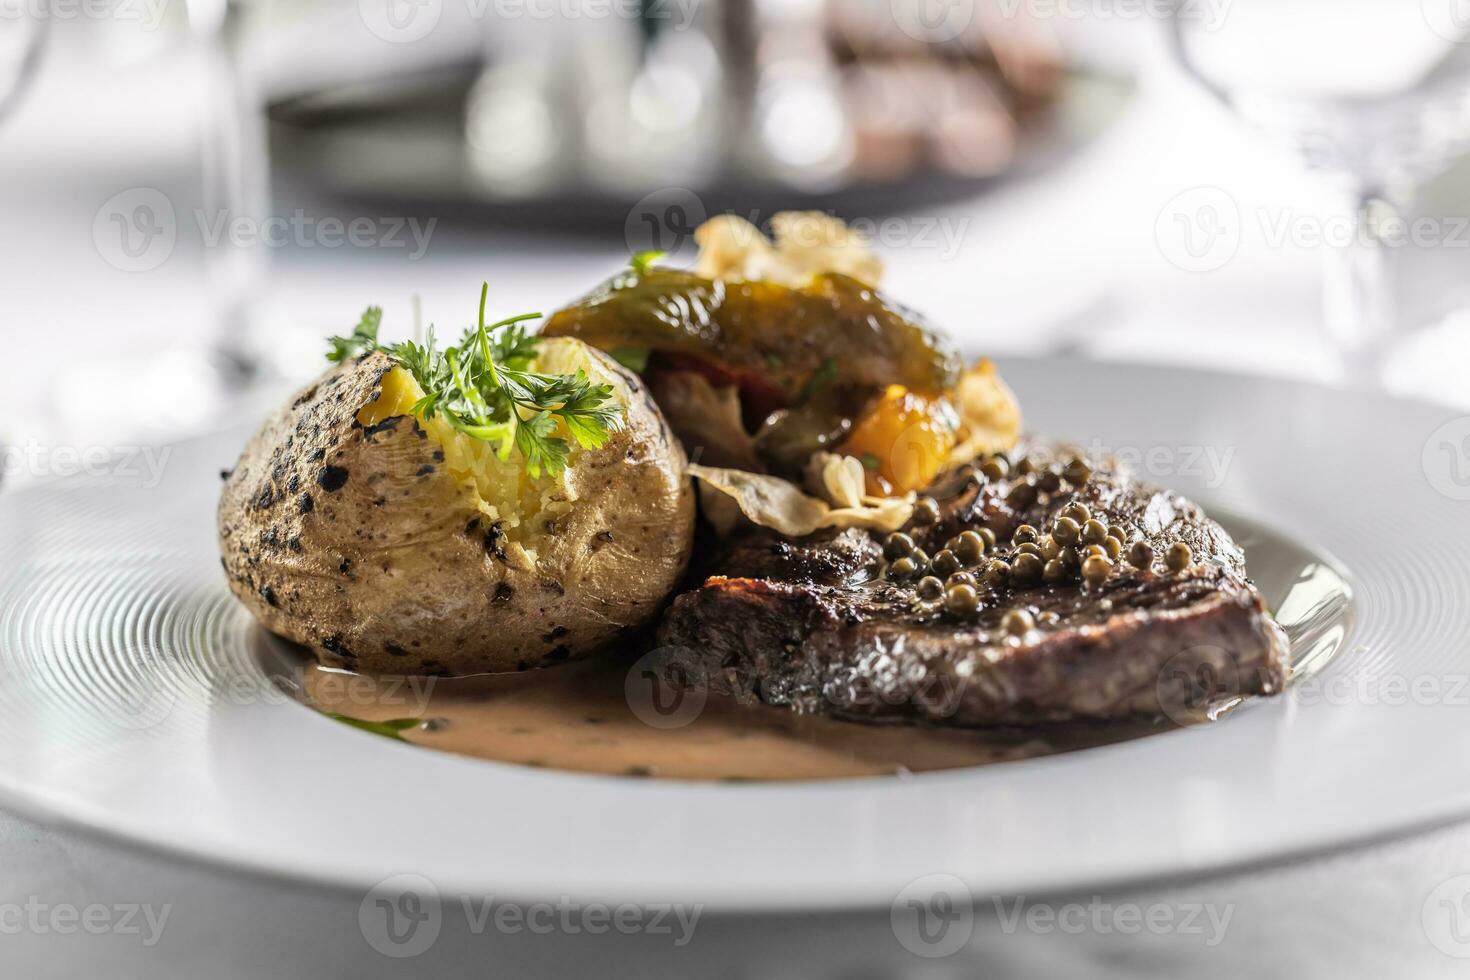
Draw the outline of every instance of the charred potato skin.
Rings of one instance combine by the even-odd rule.
[[[225,483],[217,516],[223,568],[233,592],[268,630],[311,648],[324,664],[373,673],[443,676],[530,669],[586,655],[647,622],[660,608],[687,566],[693,533],[694,497],[684,473],[685,456],[639,380],[602,353],[589,354],[630,386],[625,427],[602,448],[584,451],[571,471],[575,504],[537,546],[537,562],[479,513],[475,495],[444,471],[442,451],[415,418],[400,415],[368,428],[356,421],[360,408],[378,397],[392,362],[377,352],[335,367],[295,397],[252,438]]]

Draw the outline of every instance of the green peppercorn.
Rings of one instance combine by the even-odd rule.
[[[1084,562],[1091,557],[1107,557],[1106,550],[1102,545],[1096,544],[1091,544],[1083,547],[1079,553],[1080,560]]]
[[[1060,551],[1058,558],[1069,570],[1075,571],[1080,567],[1081,557],[1077,548],[1073,547],[1066,547]]]
[[[1038,545],[1033,542],[1029,542],[1019,545],[1016,549],[1016,554],[1030,554],[1040,558],[1044,558]]]
[[[1151,568],[1155,557],[1153,548],[1146,541],[1140,540],[1133,544],[1130,549],[1128,559],[1130,564],[1139,569],[1144,570]]]
[[[1009,472],[1009,467],[1004,457],[993,456],[986,459],[980,466],[980,471],[990,482],[996,482],[1005,478]]]
[[[977,583],[974,575],[968,572],[961,571],[951,574],[945,582],[946,587],[956,585],[966,585],[972,587],[976,587]]]
[[[1006,498],[1007,504],[1014,510],[1022,510],[1032,505],[1037,500],[1037,490],[1033,483],[1025,481],[1018,481],[1012,486]]]
[[[1082,527],[1080,532],[1082,540],[1088,544],[1101,544],[1107,537],[1107,529],[1103,523],[1095,519],[1089,519]]]
[[[1003,560],[994,560],[989,564],[984,572],[982,580],[986,586],[993,588],[1001,588],[1008,584],[1011,573],[1011,566]]]
[[[1043,574],[1044,581],[1048,583],[1056,584],[1066,580],[1068,574],[1066,567],[1062,561],[1055,558],[1047,561],[1044,567]]]
[[[1079,457],[1075,457],[1066,464],[1063,470],[1063,474],[1068,481],[1079,486],[1087,482],[1092,472],[1086,461]]]
[[[895,532],[886,538],[883,547],[883,553],[885,558],[891,561],[895,561],[908,555],[914,548],[913,539],[908,535],[901,532]]]
[[[1008,634],[1016,636],[1024,635],[1034,629],[1035,623],[1030,613],[1024,610],[1014,609],[1008,611],[1001,620],[1001,629]]]
[[[920,497],[916,502],[911,520],[914,525],[925,526],[936,524],[941,517],[938,503],[931,497]]]
[[[1021,553],[1012,560],[1011,575],[1013,582],[1019,585],[1029,585],[1040,581],[1044,570],[1044,563],[1039,556],[1027,553]]]
[[[1117,538],[1110,535],[1103,541],[1103,546],[1110,560],[1117,561],[1121,555],[1123,547],[1121,541]]]
[[[952,550],[962,564],[968,567],[978,564],[984,556],[986,550],[984,538],[977,532],[972,530],[968,530],[958,535],[953,545]]]
[[[1053,536],[1062,546],[1070,546],[1079,542],[1080,528],[1076,520],[1068,516],[1061,516],[1056,522],[1052,531]]]
[[[1020,475],[1028,475],[1040,468],[1040,461],[1034,456],[1028,455],[1019,460],[1015,468]]]
[[[941,598],[944,592],[944,584],[939,578],[932,576],[926,576],[919,581],[917,588],[917,593],[922,600],[933,601]]]
[[[1057,558],[1061,550],[1061,546],[1057,541],[1053,535],[1047,534],[1038,539],[1038,544],[1042,557],[1049,561]]]
[[[945,549],[938,552],[933,558],[932,567],[935,574],[941,576],[948,576],[961,569],[962,565],[958,557],[951,550]]]
[[[996,545],[996,538],[994,532],[990,529],[986,527],[981,527],[975,531],[982,539],[986,552],[993,551]]]
[[[918,565],[909,557],[905,556],[893,561],[888,568],[889,577],[893,579],[902,580],[911,578],[918,573]]]
[[[1056,471],[1049,469],[1039,474],[1037,481],[1037,487],[1042,491],[1048,493],[1055,493],[1061,488],[1062,478]]]
[[[1068,518],[1074,521],[1080,526],[1085,525],[1092,517],[1089,507],[1079,502],[1074,502],[1068,506],[1062,511],[1060,516]]]
[[[975,613],[979,607],[979,597],[975,587],[961,584],[952,586],[946,589],[944,595],[945,608],[950,612],[959,615],[967,615]]]
[[[1083,562],[1081,571],[1083,579],[1091,586],[1097,586],[1106,581],[1113,569],[1112,563],[1104,557],[1095,555],[1089,557]]]
[[[1037,541],[1038,533],[1035,527],[1028,524],[1022,524],[1017,527],[1013,533],[1012,540],[1014,544],[1020,544]]]
[[[1110,525],[1107,530],[1108,536],[1117,539],[1120,543],[1126,543],[1128,539],[1126,531],[1121,527],[1117,525]]]
[[[1192,551],[1188,544],[1181,542],[1175,542],[1166,550],[1165,562],[1169,570],[1176,572],[1181,571],[1189,567],[1193,559]]]

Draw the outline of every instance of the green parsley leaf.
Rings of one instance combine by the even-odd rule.
[[[329,337],[331,348],[327,355],[328,360],[339,363],[366,352],[376,349],[378,345],[378,336],[382,315],[382,307],[372,306],[365,310],[353,332],[349,337]]]
[[[667,252],[660,250],[647,250],[636,253],[631,257],[629,265],[633,272],[640,276],[646,274],[649,268],[666,256]]]
[[[490,443],[502,461],[515,449],[520,452],[529,475],[564,472],[570,447],[561,430],[583,448],[604,446],[611,433],[622,428],[624,419],[611,384],[594,384],[582,370],[573,375],[541,374],[530,370],[540,338],[527,332],[523,322],[541,317],[535,313],[521,314],[487,325],[484,313],[489,284],[482,284],[478,322],[464,333],[459,344],[438,351],[432,326],[422,344],[409,340],[386,347],[377,342],[382,309],[369,308],[351,337],[332,337],[329,359],[339,362],[360,353],[380,350],[410,374],[425,393],[412,410],[423,419],[441,418],[462,434]]]
[[[400,733],[419,725],[422,721],[417,718],[402,718],[383,721],[372,721],[335,713],[328,713],[327,717],[355,728],[399,741],[407,742]]]
[[[806,381],[799,395],[798,401],[803,403],[809,400],[821,390],[831,385],[838,378],[838,367],[836,359],[828,357],[823,363]]]

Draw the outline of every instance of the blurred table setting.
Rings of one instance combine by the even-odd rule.
[[[467,293],[486,280],[497,310],[554,310],[646,249],[693,255],[692,228],[728,210],[760,223],[791,207],[834,212],[869,237],[886,267],[885,291],[930,315],[975,355],[1153,362],[1387,390],[1470,412],[1470,55],[1470,20],[1450,0],[1158,0],[605,0],[0,0],[0,312],[10,367],[0,394],[0,491],[261,413],[321,364],[324,336],[349,332],[365,305],[382,305],[386,333],[406,335],[417,318],[461,327]],[[126,889],[156,873],[193,902],[282,902],[330,928],[341,897],[291,897],[288,888],[189,867],[149,871],[145,860],[10,816],[0,817],[0,861],[32,890],[84,888],[94,861],[108,889]],[[1302,903],[1325,903],[1341,875],[1364,915],[1381,913],[1400,884],[1408,893],[1470,858],[1464,827],[1422,841],[1211,884],[1242,904],[1288,893]],[[1413,923],[1362,935],[1373,962],[1419,964],[1418,977],[1453,973]],[[1097,968],[1117,949],[1023,950],[1034,976]],[[1301,940],[1262,926],[1251,934],[1290,949],[1291,976],[1318,975]],[[1239,943],[1217,963],[1219,975],[1258,967]],[[193,933],[178,968],[204,969],[207,944]],[[1169,975],[1170,950],[1140,968],[1096,975]],[[1362,929],[1363,915],[1337,911],[1335,929]],[[38,968],[50,951],[33,940],[23,954]]]

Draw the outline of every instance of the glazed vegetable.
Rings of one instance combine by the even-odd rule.
[[[853,278],[835,273],[818,274],[801,288],[774,283],[706,279],[689,271],[647,266],[641,271],[631,267],[570,307],[551,316],[543,333],[548,336],[572,336],[605,350],[647,350],[686,357],[723,373],[744,388],[775,403],[771,409],[805,403],[829,385],[877,390],[899,383],[919,393],[939,394],[950,390],[960,378],[961,360],[918,316],[891,304],[872,288]]]

